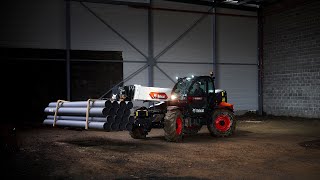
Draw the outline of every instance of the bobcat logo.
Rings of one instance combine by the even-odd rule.
[[[150,92],[150,94],[149,94],[152,99],[166,99],[169,97],[165,94],[167,93],[155,92]]]

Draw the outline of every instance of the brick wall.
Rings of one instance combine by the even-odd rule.
[[[264,77],[263,84],[264,88],[263,92],[264,110],[267,114],[276,115],[292,116],[314,118],[320,118],[320,1],[299,1],[295,3],[285,1],[265,8],[264,11],[264,54]]]

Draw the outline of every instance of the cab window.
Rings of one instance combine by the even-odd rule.
[[[208,83],[208,93],[214,93],[214,89],[215,91],[213,83],[209,78]]]
[[[195,81],[192,86],[190,91],[190,95],[195,96],[202,96],[206,95],[206,81],[202,80],[197,80],[199,81]]]

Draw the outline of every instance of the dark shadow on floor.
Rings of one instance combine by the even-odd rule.
[[[97,137],[91,137],[89,138],[80,138],[61,141],[61,142],[76,145],[82,147],[91,147],[98,148],[105,151],[109,150],[119,152],[131,153],[139,151],[155,151],[161,148],[161,149],[165,149],[166,147],[160,144],[155,144],[150,141],[150,143],[146,144],[141,141],[125,141],[113,139]]]
[[[307,149],[316,149],[320,150],[320,139],[317,139],[315,140],[302,142],[298,143],[299,145],[306,148]]]
[[[235,134],[229,137],[214,137],[210,135],[212,134],[205,132],[207,133],[200,133],[193,135],[185,135],[183,141],[183,143],[188,143],[213,142],[214,139],[214,142],[225,141],[227,141],[239,138],[239,137],[243,137],[250,136],[253,132],[241,130],[237,130]],[[146,137],[148,138],[145,140],[154,141],[165,141],[165,140],[164,136],[154,136],[150,137]]]

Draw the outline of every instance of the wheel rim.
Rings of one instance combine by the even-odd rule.
[[[217,130],[221,132],[225,132],[229,130],[231,125],[231,121],[229,117],[230,116],[224,115],[219,115],[215,120],[215,126]]]
[[[179,135],[182,133],[182,119],[179,117],[181,116],[177,117],[176,122],[176,134]]]

